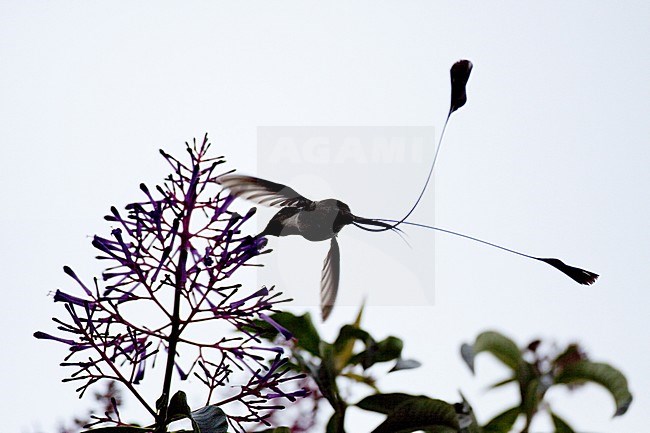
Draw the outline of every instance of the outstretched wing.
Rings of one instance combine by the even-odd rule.
[[[231,191],[232,195],[250,200],[259,204],[276,207],[284,207],[288,206],[302,208],[309,206],[312,202],[288,186],[258,178],[242,175],[231,174],[218,177],[218,183]]]
[[[321,281],[321,290],[320,294],[321,298],[321,313],[323,321],[327,320],[334,306],[338,291],[340,272],[340,251],[336,237],[332,237],[331,242],[330,249],[326,257],[323,265]]]

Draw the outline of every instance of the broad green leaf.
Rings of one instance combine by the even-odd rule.
[[[555,378],[555,383],[566,384],[578,384],[586,382],[593,382],[599,384],[607,389],[614,398],[616,406],[615,416],[623,415],[628,409],[633,399],[632,395],[629,391],[627,381],[625,377],[620,371],[605,363],[598,363],[587,361],[581,361],[567,365]]]
[[[374,342],[374,341],[368,332],[353,325],[347,325],[343,326],[340,330],[337,338],[334,343],[334,347],[337,352],[341,352],[349,342],[354,342],[355,340],[359,340],[363,342]]]
[[[350,363],[353,354],[354,344],[357,340],[363,342],[366,347],[372,346],[375,342],[368,332],[359,328],[354,325],[344,325],[340,330],[337,338],[334,343],[335,359],[335,366],[338,372]]]
[[[419,398],[427,398],[424,396],[417,396],[401,393],[388,393],[384,394],[377,394],[366,397],[357,403],[356,406],[362,409],[379,413],[388,414],[394,411],[396,407],[410,399]]]
[[[447,431],[456,432],[460,429],[455,411],[453,406],[443,401],[424,397],[417,397],[408,400],[396,406],[394,410],[388,414],[386,420],[377,427],[372,433],[408,433],[421,430],[442,431]]]
[[[80,433],[139,433],[152,432],[155,430],[152,428],[148,428],[132,426],[115,426],[113,427],[102,427],[94,429],[86,430]]]
[[[519,407],[514,407],[498,415],[488,422],[483,428],[483,433],[508,433],[512,428],[520,414],[521,410]]]
[[[191,417],[195,429],[195,433],[226,433],[228,428],[227,417],[221,408],[213,405],[209,405],[197,410],[191,412]]]
[[[403,346],[402,340],[396,337],[390,336],[385,339],[375,344],[368,347],[362,352],[352,357],[349,364],[361,364],[364,369],[368,369],[373,365],[379,362],[385,362],[401,358],[400,357]]]
[[[555,433],[575,433],[575,431],[568,425],[569,424],[555,414],[551,412],[551,415],[555,429]]]
[[[461,356],[474,374],[474,362],[476,355],[482,352],[487,352],[491,353],[511,369],[517,371],[519,365],[522,361],[521,351],[513,341],[499,333],[492,331],[488,331],[480,334],[476,339],[473,345],[463,344],[461,347]]]
[[[170,400],[167,410],[166,424],[185,418],[191,418],[191,411],[187,403],[186,395],[183,391],[179,391],[174,394]]]
[[[377,352],[375,356],[376,362],[382,362],[391,361],[400,358],[403,347],[403,341],[396,337],[390,336],[383,340],[378,343],[378,348]]]

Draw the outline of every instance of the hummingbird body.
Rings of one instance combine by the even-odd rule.
[[[355,220],[348,205],[336,199],[327,199],[313,202],[303,208],[295,207],[285,207],[281,209],[274,215],[260,235],[282,236],[299,235],[308,240],[316,242],[330,239],[337,235],[342,228]]]

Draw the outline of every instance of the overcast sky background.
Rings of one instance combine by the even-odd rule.
[[[411,250],[394,235],[362,233],[348,227],[339,236],[343,258],[342,301],[322,330],[327,337],[353,317],[364,295],[369,304],[363,324],[378,337],[397,335],[405,339],[405,355],[424,362],[420,370],[398,373],[379,383],[381,388],[457,401],[459,388],[468,397],[482,423],[517,399],[515,387],[485,394],[485,386],[504,377],[507,372],[486,354],[477,360],[477,376],[473,378],[458,356],[459,345],[487,329],[501,330],[522,345],[539,336],[565,344],[579,340],[595,360],[613,363],[627,375],[635,400],[627,415],[613,420],[614,404],[607,393],[593,385],[572,393],[552,392],[548,398],[578,430],[617,433],[646,431],[650,384],[649,204],[650,166],[648,5],[645,1],[499,2],[208,2],[32,2],[0,1],[0,155],[1,251],[0,371],[2,428],[8,432],[53,431],[58,422],[85,411],[72,386],[60,382],[67,372],[58,366],[66,348],[31,338],[34,330],[53,330],[50,317],[63,312],[47,295],[52,289],[73,287],[60,268],[66,263],[88,278],[99,271],[89,237],[111,229],[101,218],[111,205],[120,206],[139,198],[138,183],[157,184],[168,170],[157,149],[183,154],[183,141],[209,133],[217,153],[227,155],[230,167],[249,173],[269,166],[257,158],[259,126],[432,126],[438,133],[449,106],[449,66],[459,58],[471,59],[475,66],[468,86],[469,102],[452,117],[436,170],[435,185],[411,220],[436,224],[545,257],[557,257],[603,275],[593,287],[582,287],[548,266],[456,238],[408,228]],[[426,170],[414,174],[409,165],[370,164],[362,169],[349,162],[304,174],[279,169],[277,181],[289,183],[310,198],[338,197],[364,216],[401,217],[416,197]],[[295,308],[316,310],[318,276],[327,245],[312,245],[300,239],[273,239],[279,262],[295,261],[300,271],[283,277],[289,293],[298,285],[311,297]],[[418,263],[435,241],[435,298],[423,303],[400,281],[399,273],[365,250],[402,254],[399,263]],[[351,432],[369,431],[382,418],[356,414],[349,419]],[[547,421],[541,418],[534,431],[552,431]]]

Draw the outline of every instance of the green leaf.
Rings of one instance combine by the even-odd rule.
[[[350,338],[346,333],[350,331],[344,331],[344,328],[348,327],[361,330],[360,326],[365,304],[364,300],[360,308],[354,323],[353,324],[342,327],[335,343],[334,342],[336,355],[335,365],[338,371],[341,371],[348,363],[352,356],[356,339],[354,338]],[[372,339],[367,332],[363,331],[368,338]],[[367,337],[361,337],[365,339]]]
[[[580,384],[586,382],[593,382],[599,384],[607,389],[614,398],[616,406],[615,416],[623,415],[628,409],[633,399],[632,395],[629,391],[627,381],[625,377],[620,371],[605,363],[598,363],[587,361],[581,361],[567,365],[555,378],[555,383],[566,384]]]
[[[483,433],[509,433],[516,421],[519,416],[521,409],[518,407],[514,407],[496,416],[486,424],[483,428]]]
[[[540,382],[539,378],[534,378],[525,384],[525,387],[522,388],[524,392],[522,399],[522,404],[523,412],[526,416],[527,426],[529,426],[533,418],[537,412],[538,407],[541,400],[540,386]]]
[[[191,418],[191,411],[187,403],[186,395],[183,391],[179,391],[174,394],[170,400],[169,405],[167,409],[166,424],[185,418]]]
[[[226,433],[228,428],[227,417],[221,408],[213,405],[209,405],[197,410],[191,412],[191,417],[195,429],[195,433]]]
[[[378,348],[377,352],[375,356],[376,362],[383,362],[395,360],[400,358],[403,347],[403,341],[396,337],[390,336],[383,340],[378,343]]]
[[[373,345],[375,342],[368,332],[359,328],[355,325],[344,325],[340,330],[337,338],[334,343],[334,350],[336,354],[335,359],[335,364],[337,371],[340,371],[351,362],[354,347],[354,343],[358,340],[363,342],[366,347]]]
[[[357,403],[356,406],[362,409],[379,413],[388,414],[394,411],[396,407],[408,400],[416,398],[427,398],[424,396],[415,396],[403,393],[388,393],[384,394],[377,394],[366,397]]]
[[[374,341],[368,332],[353,325],[346,324],[340,329],[339,334],[337,338],[334,343],[334,347],[337,352],[342,352],[348,344],[348,343],[352,341],[359,340],[367,344],[366,342],[372,342]]]
[[[480,334],[476,339],[473,345],[463,344],[461,347],[461,355],[463,359],[474,374],[474,361],[477,354],[481,352],[487,352],[491,353],[498,359],[513,370],[516,371],[522,361],[521,351],[513,341],[499,333],[492,331],[488,331]]]
[[[385,339],[375,344],[368,347],[362,352],[352,357],[349,364],[356,364],[360,363],[364,369],[368,369],[373,365],[379,362],[385,362],[398,359],[400,358],[403,345],[402,340],[396,337],[390,336]]]
[[[551,415],[555,429],[555,433],[575,433],[575,432],[565,421],[555,414],[551,412]]]
[[[453,406],[443,401],[424,397],[416,397],[405,401],[395,407],[393,411],[389,413],[385,421],[378,426],[372,433],[408,433],[420,430],[433,430],[437,432],[448,431],[455,432],[460,429],[455,411]]]
[[[80,433],[138,433],[153,432],[153,428],[147,428],[132,426],[115,426],[111,427],[102,427],[94,429],[86,430]]]

